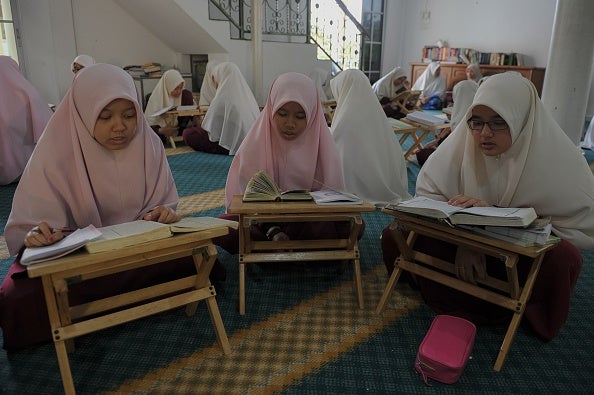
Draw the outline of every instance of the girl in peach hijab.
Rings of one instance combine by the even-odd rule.
[[[291,72],[280,75],[272,84],[266,104],[234,158],[229,171],[225,191],[227,208],[235,194],[243,194],[250,178],[260,170],[267,172],[274,180],[281,190],[292,190],[299,189],[311,191],[326,189],[344,190],[344,180],[340,156],[325,120],[315,84],[310,78],[303,74]],[[337,224],[326,222],[322,224],[315,223],[269,224],[261,228],[253,227],[252,236],[255,240],[264,239],[277,240],[323,238],[341,231]],[[238,249],[237,231],[216,243],[231,253],[236,253]],[[225,214],[222,218],[237,219],[237,216]]]
[[[29,162],[14,195],[13,205],[5,230],[6,241],[10,254],[17,256],[0,288],[0,317],[5,349],[12,350],[50,340],[50,330],[41,282],[27,277],[26,268],[18,262],[23,248],[52,244],[64,237],[62,233],[51,229],[86,227],[91,224],[100,227],[141,219],[170,223],[180,218],[175,211],[178,200],[178,193],[161,142],[144,119],[132,77],[120,68],[106,64],[96,64],[79,71],[62,103],[50,121]],[[158,265],[72,284],[72,298],[80,303],[112,295],[117,291],[138,289],[166,279],[178,278],[183,274],[192,274],[193,264],[191,259],[170,262],[170,265]]]
[[[0,116],[0,185],[6,185],[18,180],[22,173],[42,133],[52,114],[47,102],[41,96],[37,90],[24,77],[21,73],[18,64],[11,58],[7,56],[0,56]]]

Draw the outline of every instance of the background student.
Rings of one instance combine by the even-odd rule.
[[[81,54],[74,58],[71,65],[71,69],[74,74],[75,74],[79,71],[85,67],[95,64],[95,59],[89,55]]]
[[[214,82],[212,73],[214,66],[219,63],[216,61],[212,60],[207,62],[205,73],[200,90],[199,105],[201,109],[207,109],[214,97],[216,93],[216,86]]]
[[[49,105],[31,83],[21,74],[18,64],[11,58],[7,56],[0,56],[0,185],[5,185],[17,181],[21,175],[42,133],[52,114]]]
[[[265,106],[234,158],[228,174],[225,191],[226,203],[228,208],[234,195],[243,194],[250,178],[262,169],[272,177],[282,191],[300,189],[310,191],[326,189],[344,190],[344,180],[340,156],[326,123],[316,87],[312,80],[303,74],[291,72],[280,75],[272,84]],[[258,226],[252,226],[252,240],[265,240],[310,239],[334,237],[340,232],[348,230],[342,223],[325,222],[309,223],[269,224]],[[217,244],[233,254],[238,253],[238,234],[237,231],[217,240]],[[236,215],[224,214],[223,218],[238,220]]]
[[[387,74],[378,80],[372,85],[372,89],[379,100],[386,115],[386,116],[398,119],[403,118],[406,114],[394,103],[392,103],[392,99],[409,89],[409,83],[407,79],[406,73],[402,67],[396,67]]]
[[[430,157],[419,173],[416,186],[416,195],[425,196],[459,206],[533,207],[539,216],[550,216],[554,234],[563,240],[556,247],[545,253],[531,296],[526,305],[524,317],[534,332],[543,340],[551,340],[559,333],[567,317],[572,293],[583,263],[579,249],[594,249],[594,177],[582,155],[544,107],[533,84],[519,74],[506,72],[489,77],[478,89],[464,120]],[[419,278],[418,282],[424,301],[437,312],[463,316],[477,323],[492,323],[510,319],[510,311],[431,281]],[[420,236],[415,243],[415,248],[455,263],[458,276],[464,281],[473,282],[487,273],[505,275],[500,261],[465,249]],[[388,271],[393,270],[393,263],[398,253],[393,239],[385,229],[381,242]],[[531,265],[525,258],[519,258],[518,271],[521,281],[525,280]]]
[[[411,90],[418,90],[422,91],[419,101],[421,108],[426,110],[433,109],[440,109],[444,106],[446,89],[446,80],[441,74],[441,68],[439,62],[431,61],[421,75],[415,82]]]
[[[465,70],[465,72],[468,80],[471,80],[477,83],[479,82],[482,77],[483,79],[483,75],[478,64],[474,63],[469,63]]]
[[[195,105],[192,92],[184,88],[185,81],[178,70],[171,69],[164,72],[150,95],[144,112],[147,119],[152,128],[159,136],[164,145],[169,137],[178,135],[187,125],[191,123],[192,117],[178,117],[174,115],[163,114],[155,117],[151,116],[153,114],[164,108],[172,106],[189,105]]]
[[[345,179],[345,188],[347,192],[353,193],[379,206],[383,206],[388,203],[409,199],[407,169],[402,149],[388,122],[365,74],[356,68],[343,71],[330,81],[333,94],[337,101],[331,131],[340,155]]]
[[[17,256],[0,288],[0,324],[4,338],[4,349],[13,350],[50,340],[50,328],[40,278],[28,278],[26,268],[20,264],[20,254],[24,248],[52,244],[63,238],[63,233],[52,229],[85,227],[91,224],[100,227],[141,219],[170,223],[181,218],[175,211],[178,201],[178,193],[161,142],[151,129],[143,116],[132,77],[120,68],[112,65],[96,64],[83,69],[78,74],[39,142],[16,190],[10,215],[4,232],[9,253]],[[76,304],[142,288],[195,273],[192,257],[172,261],[165,265],[157,265],[70,284],[71,303]]]
[[[229,155],[234,155],[237,151],[253,123],[260,113],[258,104],[252,92],[239,69],[233,62],[223,62],[216,65],[213,69],[212,74],[216,90],[215,96],[212,100],[201,124],[188,128],[183,131],[184,142],[195,150],[209,153]]]

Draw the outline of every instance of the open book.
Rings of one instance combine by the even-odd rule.
[[[175,105],[171,105],[163,108],[159,110],[154,113],[149,115],[149,117],[157,117],[162,115],[171,110],[175,109],[176,107]]]
[[[430,126],[435,126],[443,124],[449,121],[437,116],[421,111],[415,111],[406,115],[406,119],[407,119],[420,124]]]
[[[346,192],[342,192],[331,190],[322,190],[318,191],[311,191],[310,194],[313,198],[316,204],[325,205],[334,205],[357,204],[362,204],[363,200],[357,196]]]
[[[475,207],[463,208],[451,205],[446,202],[434,200],[426,197],[417,196],[411,199],[395,204],[389,204],[384,208],[444,220],[453,225],[481,225],[502,226],[525,227],[531,224],[537,217],[535,210],[532,208],[511,208],[489,207]]]
[[[238,225],[237,222],[213,217],[184,217],[180,221],[169,224],[165,224],[152,221],[140,220],[98,228],[102,235],[97,239],[85,244],[85,249],[90,253],[94,253],[112,250],[160,239],[171,237],[174,233],[187,232],[196,232],[221,227],[229,227],[237,229]]]
[[[309,192],[304,190],[281,191],[270,175],[263,171],[258,171],[248,182],[243,197],[243,202],[274,201],[309,201],[313,199]]]
[[[78,229],[61,240],[51,245],[40,247],[25,248],[21,257],[20,263],[26,266],[32,264],[42,262],[59,258],[72,252],[80,248],[89,242],[98,238],[101,236],[101,232],[92,225],[90,225],[84,228]]]

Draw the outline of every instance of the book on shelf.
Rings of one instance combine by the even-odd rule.
[[[537,217],[535,210],[532,208],[513,208],[491,207],[472,207],[464,208],[457,206],[453,206],[443,201],[439,201],[426,197],[418,196],[411,199],[395,204],[389,204],[385,206],[386,209],[404,212],[432,218],[442,220],[452,225],[480,225],[525,227],[531,224]]]
[[[320,190],[318,191],[311,191],[310,194],[313,198],[316,204],[323,205],[351,205],[353,204],[358,205],[363,203],[363,199],[351,193],[332,190]]]
[[[243,202],[260,202],[283,201],[309,201],[313,200],[310,192],[303,190],[297,190],[281,191],[275,181],[264,171],[258,171],[248,182],[243,197]]]
[[[448,121],[444,119],[422,111],[415,111],[406,115],[405,119],[424,125],[431,126],[435,126],[440,125]]]
[[[237,222],[213,217],[184,217],[179,221],[168,224],[161,223],[153,221],[139,220],[98,228],[102,235],[98,238],[85,244],[85,249],[90,253],[94,253],[108,251],[156,240],[172,237],[175,233],[196,232],[223,227],[229,227],[237,229]]]
[[[161,64],[154,62],[144,63],[143,68],[144,72],[147,73],[160,72],[161,70]]]
[[[75,251],[82,247],[89,242],[98,238],[101,236],[101,232],[92,225],[90,225],[84,228],[78,229],[72,233],[67,235],[61,240],[53,244],[46,246],[25,248],[21,257],[20,263],[26,266],[36,263],[42,262],[59,258]]]

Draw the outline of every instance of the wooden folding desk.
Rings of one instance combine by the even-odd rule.
[[[189,110],[171,110],[166,112],[165,115],[173,117],[173,116],[184,117],[190,116],[192,117],[196,116],[203,117],[206,113],[206,111],[199,108]],[[176,149],[176,142],[180,142],[184,140],[182,136],[171,136],[168,138],[172,148]]]
[[[437,125],[426,125],[412,121],[406,118],[403,118],[399,120],[417,129],[413,132],[408,134],[413,140],[411,147],[405,152],[405,158],[409,161],[409,156],[416,153],[416,152],[424,147],[424,140],[430,135],[432,135],[434,141],[448,134],[450,130],[450,124],[444,120],[444,123]],[[420,134],[416,133],[420,130]]]
[[[424,218],[384,208],[382,211],[395,217],[390,226],[401,254],[395,261],[395,267],[376,309],[376,314],[382,312],[400,275],[404,270],[432,280],[510,310],[513,314],[494,366],[494,371],[499,371],[502,367],[522,317],[540,267],[545,252],[553,248],[555,244],[530,247],[525,247],[480,235]],[[500,258],[505,266],[508,279],[503,280],[488,276],[484,281],[478,281],[476,285],[458,279],[455,275],[454,264],[415,250],[413,246],[417,235],[423,235],[468,248],[492,256]],[[517,264],[520,256],[530,257],[533,261],[527,278],[523,286],[518,281]],[[405,240],[404,231],[409,231],[408,238]]]
[[[28,266],[28,277],[41,277],[51,328],[65,393],[74,395],[75,391],[66,347],[76,337],[177,307],[186,305],[186,312],[191,315],[195,312],[198,302],[205,299],[218,341],[225,354],[230,354],[231,350],[215,297],[216,293],[209,280],[209,275],[217,255],[216,247],[212,244],[212,238],[228,234],[227,226],[206,231],[178,234],[172,237],[106,252],[90,254],[82,251],[54,260]],[[68,296],[69,286],[74,283],[159,263],[186,256],[193,256],[197,271],[195,275],[79,305],[70,306]]]
[[[239,214],[239,310],[241,315],[245,315],[245,265],[249,263],[330,260],[352,260],[354,271],[354,280],[360,309],[364,308],[358,244],[358,235],[363,223],[361,212],[375,211],[375,206],[368,203],[356,205],[319,205],[312,201],[302,202],[257,202],[243,203],[241,195],[235,195],[227,211],[231,214]],[[348,237],[343,239],[295,240],[283,241],[256,241],[251,239],[250,226],[261,223],[314,222],[319,221],[331,222],[342,221],[350,221],[350,231]]]

